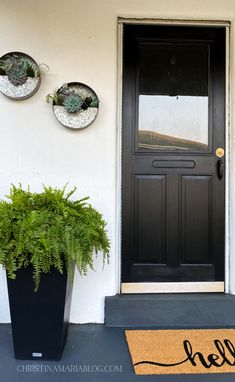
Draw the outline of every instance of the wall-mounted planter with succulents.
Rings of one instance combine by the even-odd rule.
[[[52,102],[54,114],[58,121],[64,126],[71,129],[75,130],[79,130],[88,127],[95,119],[97,115],[98,111],[99,101],[97,96],[95,92],[88,86],[82,83],[78,82],[71,82],[65,84],[46,97],[47,102]]]
[[[37,64],[31,57],[24,53],[18,52],[11,52],[6,54],[0,58],[0,92],[11,99],[16,100],[22,100],[31,97],[38,89],[40,85],[41,81],[40,73],[39,68]]]

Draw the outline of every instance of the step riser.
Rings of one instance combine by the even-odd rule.
[[[119,295],[106,297],[105,306],[105,325],[109,327],[145,327],[168,328],[188,328],[192,327],[199,328],[235,327],[235,296],[222,294],[221,295],[209,294],[207,296],[203,295],[192,295],[191,299],[189,295],[159,295],[146,296],[140,295]]]

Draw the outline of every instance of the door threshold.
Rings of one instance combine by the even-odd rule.
[[[137,283],[121,283],[121,294],[140,293],[220,293],[225,291],[224,282],[169,282],[153,283],[149,282],[143,283],[139,282]]]

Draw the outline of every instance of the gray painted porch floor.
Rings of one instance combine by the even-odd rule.
[[[220,382],[235,381],[235,374],[178,375],[172,376],[136,376],[133,371],[129,354],[124,335],[124,328],[120,328],[106,327],[100,324],[70,325],[68,338],[61,361],[57,362],[41,361],[23,361],[14,359],[11,332],[11,326],[7,324],[0,324],[0,382],[49,382],[53,381],[74,382],[95,382],[138,381],[145,382],[149,381],[164,382]]]

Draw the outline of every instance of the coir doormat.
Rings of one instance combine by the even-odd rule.
[[[213,329],[207,330],[201,329],[199,330],[126,330],[125,332],[134,368],[136,374],[144,375],[145,374],[191,374],[198,373],[202,374],[209,373],[235,373],[235,329]]]

